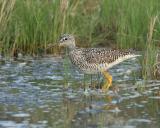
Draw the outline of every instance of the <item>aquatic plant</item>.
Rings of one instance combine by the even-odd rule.
[[[102,7],[102,11],[103,21],[102,19],[101,23],[103,26],[103,28],[108,28],[110,35],[105,37],[110,41],[110,36],[115,41],[118,47],[123,48],[131,48],[138,49],[143,51],[143,55],[141,59],[142,69],[142,74],[143,78],[151,78],[152,75],[153,77],[154,68],[153,64],[154,65],[156,60],[156,56],[158,48],[157,46],[160,42],[160,29],[159,18],[160,20],[159,13],[159,5],[157,0],[153,1],[145,0],[140,1],[136,0],[132,0],[128,1],[124,0],[120,1],[113,0],[113,1],[108,0],[104,0],[103,3]]]
[[[146,44],[144,53],[144,57],[142,61],[142,72],[143,76],[145,79],[149,78],[153,78],[154,74],[154,64],[156,63],[156,59],[158,51],[158,49],[155,45],[154,43],[155,43],[153,39],[154,33],[154,31],[156,31],[155,27],[157,20],[158,17],[156,16],[152,17],[151,18],[150,23],[148,27],[147,42]]]
[[[13,1],[9,0],[9,1],[4,0],[0,0],[0,31],[1,29],[0,34],[0,54],[1,54],[5,46],[9,45],[3,40],[5,36],[7,39],[5,32],[8,28],[8,23],[11,18],[11,13],[12,15],[13,10],[16,0],[11,0]]]
[[[57,44],[57,40],[62,33],[69,33],[74,34],[80,37],[78,43],[80,45],[90,46],[94,47],[101,46],[111,46],[115,48],[132,48],[140,50],[145,51],[151,52],[155,55],[155,50],[157,46],[160,42],[160,34],[159,11],[160,6],[159,4],[159,0],[150,1],[152,0],[129,0],[131,1],[125,0],[118,1],[116,0],[83,0],[79,1],[71,0],[49,0],[45,1],[37,0],[10,0],[8,1],[4,0],[0,0],[0,30],[1,28],[0,37],[0,52],[11,55],[17,55],[17,53],[27,54],[34,55],[52,53],[57,53],[59,50],[55,47],[48,50],[48,44]],[[152,17],[156,17],[157,21],[152,32],[152,39],[150,44],[148,38],[149,31],[148,26],[150,25]],[[143,61],[143,66],[146,63],[152,65],[155,60],[155,57],[149,57],[145,63]],[[145,61],[146,59],[147,53],[145,52]]]

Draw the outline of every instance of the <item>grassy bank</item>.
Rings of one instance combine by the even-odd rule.
[[[156,50],[157,50],[160,44],[160,13],[159,15],[160,7],[159,0],[123,0],[119,1],[115,0],[71,0],[45,0],[47,1],[39,0],[0,0],[0,30],[0,52],[6,54],[13,55],[19,52],[26,54],[35,54],[56,53],[58,48],[55,48],[48,50],[47,47],[50,44],[56,44],[58,38],[61,33],[71,33],[77,35],[78,44],[84,46],[110,46],[116,48],[131,48],[138,49],[144,51],[144,57],[142,63],[144,70],[149,68],[152,70],[155,59]]]

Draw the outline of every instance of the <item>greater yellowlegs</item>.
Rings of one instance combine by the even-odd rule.
[[[79,68],[79,70],[83,71],[86,74],[93,74],[102,73],[107,81],[108,81],[108,83],[106,82],[102,88],[103,91],[108,90],[108,89],[112,84],[112,76],[106,71],[110,68],[128,59],[136,57],[141,55],[136,55],[135,53],[130,50],[113,50],[105,48],[80,48],[76,47],[75,40],[74,36],[73,35],[65,34],[61,36],[59,42],[59,46],[67,47],[69,51],[69,57],[72,63]]]

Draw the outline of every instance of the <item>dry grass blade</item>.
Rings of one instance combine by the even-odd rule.
[[[7,26],[7,23],[11,15],[10,15],[13,9],[16,2],[16,0],[0,0],[0,26],[1,30],[3,26],[4,27],[6,24]]]
[[[156,22],[158,20],[158,16],[154,16],[156,17],[152,17],[151,20],[149,27],[149,32],[147,36],[147,42],[150,43],[152,42],[152,39],[153,35]]]
[[[156,58],[156,63],[154,65],[154,76],[160,76],[160,53],[158,51]]]
[[[156,54],[157,54],[154,42],[152,39],[153,39],[154,30],[156,25],[156,22],[158,18],[158,16],[155,16],[151,18],[148,30],[147,39],[146,47],[146,51],[144,57],[144,61],[143,65],[144,71],[144,76],[145,78],[154,76],[152,74],[156,75],[155,74],[156,70],[155,68],[157,64],[155,66],[156,60]]]
[[[2,41],[3,39],[4,34],[6,29],[7,29],[7,26],[11,16],[11,13],[14,11],[12,11],[16,2],[16,0],[0,0],[0,40],[1,38],[0,47],[0,55],[1,53],[2,52],[4,47],[6,47],[4,46],[8,44],[7,43]]]

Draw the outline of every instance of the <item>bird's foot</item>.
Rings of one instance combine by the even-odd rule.
[[[111,85],[111,84],[107,82],[108,83],[105,83],[102,87],[102,92],[104,92],[108,91],[108,90]]]
[[[102,90],[104,92],[108,91],[109,87],[112,86],[112,76],[106,71],[102,71],[102,72],[104,76],[107,81],[107,82],[103,85]]]

